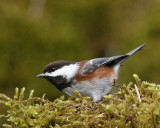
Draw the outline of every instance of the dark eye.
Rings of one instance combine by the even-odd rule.
[[[52,68],[48,71],[53,72],[57,69],[53,68]]]

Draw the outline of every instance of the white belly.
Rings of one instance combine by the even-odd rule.
[[[70,87],[68,87],[62,90],[65,93],[71,96],[75,90],[78,90],[80,94],[81,93],[84,96],[88,96],[92,98],[93,100],[93,101],[97,102],[97,101],[101,100],[102,97],[111,91],[113,85],[113,81],[115,80],[106,78],[100,79],[97,80],[95,77],[95,79],[93,79],[90,81],[84,81],[78,84],[73,85]]]

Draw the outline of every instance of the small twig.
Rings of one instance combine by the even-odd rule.
[[[141,103],[141,100],[139,92],[137,87],[135,83],[134,85],[135,89],[140,103]]]
[[[45,100],[45,98],[46,94],[43,94],[42,99]]]
[[[4,99],[5,100],[10,101],[13,100],[4,94],[0,93],[0,98]]]

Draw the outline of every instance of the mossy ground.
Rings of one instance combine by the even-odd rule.
[[[123,85],[119,87],[119,92],[111,94],[105,96],[100,102],[96,103],[91,101],[89,97],[82,97],[77,91],[68,99],[64,101],[64,96],[57,99],[52,102],[48,100],[44,96],[41,98],[37,97],[33,97],[33,90],[31,91],[28,99],[23,99],[25,90],[23,87],[20,92],[18,88],[15,89],[15,95],[13,99],[10,98],[3,94],[0,94],[0,103],[5,105],[7,108],[7,115],[1,115],[0,118],[6,118],[7,123],[2,126],[9,128],[53,128],[73,128],[71,127],[78,128],[95,128],[99,127],[116,128],[155,128],[160,127],[160,85],[150,83],[143,81],[141,81],[137,75],[133,75],[136,81],[136,84],[130,83],[127,85]]]

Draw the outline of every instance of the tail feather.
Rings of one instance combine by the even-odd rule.
[[[144,44],[140,46],[128,53],[126,55],[132,56],[132,55],[141,50],[142,50],[145,45],[146,44]]]
[[[145,45],[146,44],[144,44],[140,46],[126,54],[127,55],[129,56],[120,61],[120,64],[127,60],[129,58],[136,53],[141,50],[142,50]]]

